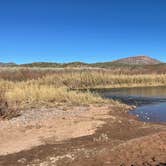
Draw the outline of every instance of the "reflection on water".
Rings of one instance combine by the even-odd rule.
[[[117,99],[127,104],[137,105],[137,108],[129,113],[135,115],[140,119],[140,120],[148,122],[166,122],[166,87],[148,87],[144,88],[127,88],[103,90],[99,90],[98,92],[103,96],[107,98],[110,98]]]
[[[108,90],[104,91],[106,90],[101,90],[101,92],[103,91],[105,95],[113,95],[128,96],[146,97],[156,97],[154,98],[158,97],[163,98],[161,97],[166,97],[166,87],[141,87],[143,88],[139,87],[141,88],[123,88]]]

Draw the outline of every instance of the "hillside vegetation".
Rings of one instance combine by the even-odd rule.
[[[166,73],[166,64],[163,63],[155,59],[151,58],[147,56],[137,56],[133,57],[125,58],[110,62],[92,63],[75,62],[67,63],[63,63],[37,62],[33,63],[25,64],[18,65],[13,63],[0,63],[0,67],[11,67],[16,68],[14,67],[27,68],[39,68],[60,69],[64,68],[71,69],[75,68],[84,69],[96,69],[100,68],[106,69],[110,69],[115,73],[136,73],[134,74],[143,73]]]
[[[116,63],[125,64],[132,65],[151,65],[160,64],[161,62],[160,61],[147,56],[134,56],[136,57],[131,57],[120,59],[116,61],[113,62]]]
[[[147,56],[135,56],[137,57],[132,57],[120,59],[115,61],[109,62],[94,63],[90,64],[81,62],[61,63],[39,62],[18,65],[13,63],[3,64],[5,63],[0,63],[0,74],[1,78],[9,77],[13,77],[9,73],[9,69],[10,71],[12,67],[14,72],[17,70],[17,75],[24,75],[35,75],[36,78],[40,75],[42,70],[42,76],[45,72],[45,74],[57,72],[60,70],[65,70],[65,69],[69,71],[76,70],[110,70],[110,73],[115,74],[166,74],[166,64],[154,59]],[[33,69],[33,74],[27,73],[29,74],[24,72],[24,68],[26,72],[28,68],[31,72]],[[40,72],[37,71],[40,70]],[[7,71],[6,73],[4,72]]]

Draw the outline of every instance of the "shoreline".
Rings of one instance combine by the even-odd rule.
[[[90,91],[101,90],[109,90],[113,89],[111,90],[125,89],[140,88],[151,88],[155,87],[153,88],[160,87],[166,87],[166,85],[164,84],[151,85],[147,85],[147,86],[143,84],[144,85],[139,84],[141,85],[135,85],[131,84],[133,85],[119,86],[116,87],[115,85],[114,87],[110,86],[97,86],[93,88],[87,87],[89,88],[83,89],[78,88],[80,89],[70,89],[73,90],[86,90],[84,91],[88,90]]]
[[[166,163],[166,159],[163,158],[163,152],[166,153],[166,146],[164,145],[166,133],[166,125],[163,124],[147,123],[139,121],[134,117],[129,115],[128,112],[132,107],[117,106],[110,105],[100,106],[94,106],[92,105],[88,108],[82,107],[82,116],[78,111],[79,114],[75,116],[75,121],[72,126],[78,126],[76,125],[83,122],[84,126],[95,121],[100,121],[104,122],[96,126],[92,125],[88,130],[91,131],[91,127],[97,128],[88,134],[84,131],[85,135],[79,136],[71,138],[70,137],[66,140],[56,141],[56,137],[52,135],[51,137],[45,139],[45,143],[29,149],[20,152],[8,154],[9,155],[0,156],[0,164],[3,165],[8,166],[12,163],[13,166],[18,165],[29,165],[30,166],[34,164],[37,165],[43,164],[47,165],[52,164],[56,164],[59,166],[70,165],[74,166],[78,165],[82,166],[87,165],[91,165],[99,163],[101,165],[105,163],[110,163],[115,166],[120,166],[119,165],[124,163],[129,165],[135,162],[138,166],[142,162],[146,162],[152,164]],[[62,117],[63,121],[67,121],[71,122],[71,115],[65,117],[65,112]],[[152,151],[145,146],[150,142],[151,146],[156,149]],[[75,127],[72,131],[76,131],[82,128],[80,125],[77,129]],[[124,153],[131,157],[126,157],[122,155]],[[158,148],[159,144],[163,145],[161,149]],[[38,126],[38,130],[42,129],[42,126]],[[151,161],[154,156],[155,154],[155,161]],[[59,132],[63,128],[61,124]],[[31,130],[35,130],[33,126],[31,126]],[[72,135],[71,129],[68,135]],[[135,157],[130,154],[134,154],[139,157]],[[140,158],[143,154],[145,158]],[[67,113],[69,110],[67,107],[66,109]],[[133,144],[138,146],[134,146],[131,150]],[[53,124],[52,129],[56,126]],[[117,155],[118,155],[121,159],[120,161]],[[122,145],[124,147],[119,149]],[[70,109],[75,111],[74,108]],[[77,110],[80,110],[79,106]],[[134,147],[138,147],[135,150]],[[156,142],[156,137],[158,139]]]

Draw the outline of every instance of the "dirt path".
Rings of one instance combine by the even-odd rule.
[[[127,108],[121,107],[122,106],[116,107],[110,105],[106,105],[101,107],[97,106],[84,107],[56,108],[57,109],[28,110],[20,117],[7,121],[0,122],[0,165],[5,166],[21,166],[25,165],[34,166],[47,166],[51,165],[64,166],[85,166],[100,166],[104,165],[117,166],[123,165],[128,166],[132,165],[136,166],[149,165],[158,165],[166,162],[166,125],[162,124],[152,124],[140,122],[127,114]]]

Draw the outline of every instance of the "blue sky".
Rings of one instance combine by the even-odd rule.
[[[143,54],[166,61],[166,0],[0,0],[0,61],[6,62],[27,63],[37,61],[64,62],[79,61],[90,62],[109,61],[125,57]]]

